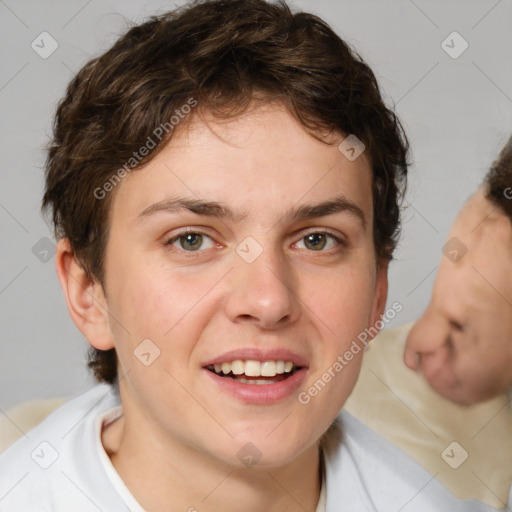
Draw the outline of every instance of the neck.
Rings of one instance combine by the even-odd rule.
[[[232,512],[280,511],[315,510],[319,498],[321,486],[321,464],[318,445],[311,446],[290,462],[282,466],[265,468],[232,466],[192,447],[174,440],[165,439],[147,430],[147,423],[131,422],[129,417],[123,416],[104,429],[102,436],[102,442],[116,470],[137,501],[149,512],[158,510],[211,512],[228,509]]]

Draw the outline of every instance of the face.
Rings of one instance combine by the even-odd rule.
[[[162,445],[172,443],[235,466],[241,464],[236,454],[247,444],[261,455],[260,465],[280,466],[314,445],[335,418],[355,383],[361,363],[361,352],[307,405],[297,399],[344,353],[360,332],[380,318],[385,304],[387,280],[385,266],[378,271],[372,237],[373,224],[370,164],[364,154],[351,163],[337,149],[342,136],[332,137],[332,146],[311,138],[285,109],[275,104],[258,108],[230,122],[196,117],[144,168],[125,177],[113,199],[105,264],[105,287],[110,329],[120,363],[120,388],[126,423],[154,436]]]
[[[468,202],[458,216],[447,239],[457,237],[467,248],[465,255],[453,245],[451,251],[456,263],[444,255],[441,259],[431,301],[422,317],[415,323],[408,337],[405,358],[407,364],[415,370],[419,367],[434,388],[445,397],[462,404],[469,404],[485,400],[505,391],[512,383],[512,346],[510,334],[512,330],[512,228],[507,217],[485,198],[483,191],[479,191]]]

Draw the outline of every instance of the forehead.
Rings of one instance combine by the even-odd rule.
[[[119,186],[113,201],[112,214],[123,212],[123,216],[133,217],[155,202],[173,194],[208,201],[218,201],[228,205],[238,212],[258,215],[261,220],[272,213],[277,214],[301,202],[313,203],[337,196],[341,193],[362,208],[370,227],[373,221],[372,174],[369,159],[365,153],[352,162],[337,149],[345,134],[331,133],[322,140],[315,139],[281,104],[269,104],[250,111],[234,119],[220,120],[204,112],[202,117],[196,115],[183,129],[177,131],[160,153],[144,167],[129,174]]]
[[[434,290],[433,301],[442,308],[449,310],[486,311],[493,308],[497,300],[512,300],[512,226],[508,218],[479,192],[468,201],[459,214],[447,238],[443,251]]]

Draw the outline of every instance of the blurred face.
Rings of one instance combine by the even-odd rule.
[[[344,136],[332,136],[333,146],[314,139],[280,105],[265,106],[228,122],[196,119],[182,131],[143,170],[132,172],[119,186],[112,204],[106,262],[106,295],[112,333],[120,363],[120,387],[127,433],[155,440],[160,447],[180,446],[231,465],[240,465],[239,450],[244,446],[266,466],[282,465],[313,446],[335,418],[355,383],[362,360],[359,352],[345,369],[305,406],[297,396],[312,385],[349,347],[354,338],[382,315],[386,293],[386,270],[377,270],[372,234],[373,226],[370,164],[364,154],[351,163],[336,147]]]
[[[405,358],[407,364],[415,370],[419,367],[434,388],[445,397],[462,404],[469,404],[485,400],[505,391],[512,383],[512,227],[507,217],[484,197],[483,191],[479,191],[466,204],[457,218],[448,237],[448,241],[455,237],[460,241],[450,241],[440,263],[431,301],[422,317],[415,323],[408,337]]]

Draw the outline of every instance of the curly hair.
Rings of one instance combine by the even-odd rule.
[[[198,107],[222,118],[240,116],[254,100],[278,98],[311,135],[321,140],[320,133],[336,131],[357,136],[364,144],[371,160],[373,173],[374,243],[378,261],[390,260],[400,232],[400,201],[406,188],[408,143],[400,123],[393,111],[385,106],[375,76],[363,59],[320,18],[305,12],[292,13],[284,0],[273,3],[262,0],[199,0],[131,27],[107,52],[87,62],[70,83],[57,109],[46,165],[46,185],[42,205],[44,212],[50,209],[56,238],[68,238],[75,256],[91,279],[104,284],[104,258],[108,236],[108,215],[113,193],[106,194],[106,183],[144,165],[162,149],[174,133],[170,121],[192,99]],[[116,350],[103,351],[91,349],[89,363],[98,381],[114,383],[117,379]],[[140,157],[138,151],[150,138],[152,150]],[[179,129],[193,116],[192,112],[179,125]]]

